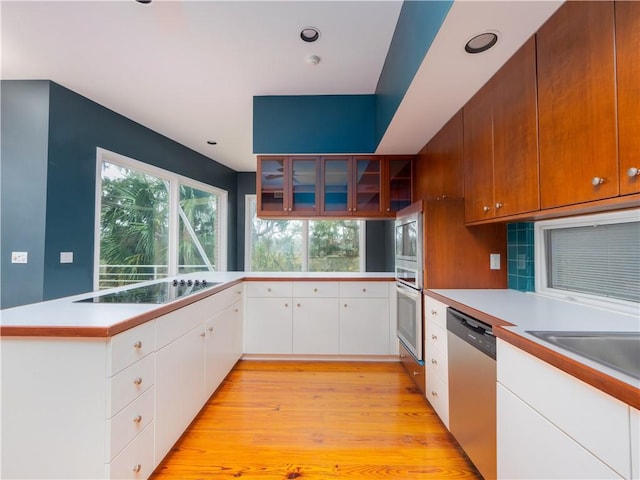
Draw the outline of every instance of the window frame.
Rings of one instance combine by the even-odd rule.
[[[244,259],[245,271],[251,272],[252,236],[252,225],[253,210],[257,208],[257,194],[245,194],[245,228]],[[299,220],[303,222],[302,251],[302,267],[301,272],[306,273],[315,273],[308,270],[309,262],[308,254],[309,254],[309,220],[305,219],[301,219],[291,218],[291,220]],[[359,273],[366,272],[366,221],[359,219],[353,219],[360,223],[359,234]],[[320,221],[324,220],[329,221],[339,219],[323,218],[317,218],[310,221]]]
[[[94,243],[94,264],[93,287],[96,291],[99,287],[100,245],[100,236],[102,197],[102,163],[106,162],[154,176],[169,183],[169,192],[168,265],[168,277],[178,276],[179,222],[178,208],[180,193],[180,185],[202,190],[218,196],[218,206],[217,217],[219,242],[218,247],[217,271],[222,272],[227,271],[228,225],[228,192],[224,190],[190,178],[99,147],[97,147],[96,156],[96,173]]]
[[[640,221],[640,209],[627,210],[548,220],[535,222],[534,227],[535,259],[535,293],[550,297],[612,310],[637,315],[640,304],[631,301],[579,292],[556,289],[548,285],[547,257],[546,252],[547,245],[545,237],[545,233],[550,230],[577,227],[611,224],[636,222]]]

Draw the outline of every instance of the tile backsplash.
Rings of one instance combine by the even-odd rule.
[[[535,291],[534,262],[534,222],[520,222],[516,223],[507,224],[507,262],[508,288],[523,291]]]

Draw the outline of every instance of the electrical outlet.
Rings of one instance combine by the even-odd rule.
[[[19,263],[26,264],[28,261],[28,252],[12,252],[11,259],[11,263]]]
[[[500,254],[490,254],[490,269],[495,270],[500,270]]]
[[[73,252],[60,252],[60,263],[73,263]]]

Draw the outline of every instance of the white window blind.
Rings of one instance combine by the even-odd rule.
[[[545,248],[547,255],[547,286],[551,288],[635,302],[640,302],[640,221],[622,223],[600,224],[550,229],[545,232]]]

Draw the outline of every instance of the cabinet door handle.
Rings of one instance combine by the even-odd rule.
[[[132,471],[135,473],[139,473],[141,470],[141,464],[137,464],[132,467]]]
[[[314,288],[313,291],[316,292],[318,291],[317,288]]]
[[[497,210],[498,209],[499,209],[503,207],[503,204],[499,202],[496,202],[495,206]]]
[[[297,307],[301,307],[301,304],[299,303],[297,303]]]
[[[134,384],[137,385],[141,385],[143,381],[142,377],[136,377],[133,381]]]
[[[433,339],[431,340],[435,340],[433,341],[437,340],[438,337],[434,334],[432,334],[431,338]]]
[[[438,312],[435,310],[431,310],[431,315],[436,316],[437,316]]]
[[[362,291],[364,293],[366,293],[366,288],[363,288]]]
[[[347,308],[348,306],[349,305],[345,303],[344,306],[344,308]]]
[[[437,398],[438,396],[437,392],[433,391],[431,391],[431,393],[432,397],[433,397]]]
[[[141,349],[142,347],[142,342],[140,341],[136,341],[133,345],[133,347],[137,349]]]
[[[285,303],[284,306],[287,307],[288,307],[288,303]]]
[[[200,336],[204,338],[206,334],[205,332],[201,332],[200,335]]]
[[[420,372],[418,371],[413,371],[413,375],[415,376],[419,376],[420,374]]]
[[[213,331],[213,327],[209,327],[208,330],[211,334]]]
[[[392,210],[389,208],[387,208],[386,211],[389,212]]]
[[[489,212],[491,208],[491,207],[485,205],[483,208],[484,213],[485,212]]]
[[[133,422],[138,424],[141,423],[142,419],[142,416],[140,415],[138,415],[132,418]]]
[[[597,186],[604,183],[605,182],[605,178],[599,177],[596,176],[595,178],[594,176],[591,182],[593,186]]]
[[[432,365],[437,365],[438,362],[436,361],[438,360],[432,359],[431,360]]]
[[[627,170],[627,175],[630,177],[639,176],[640,174],[640,169],[635,167],[632,167]]]

